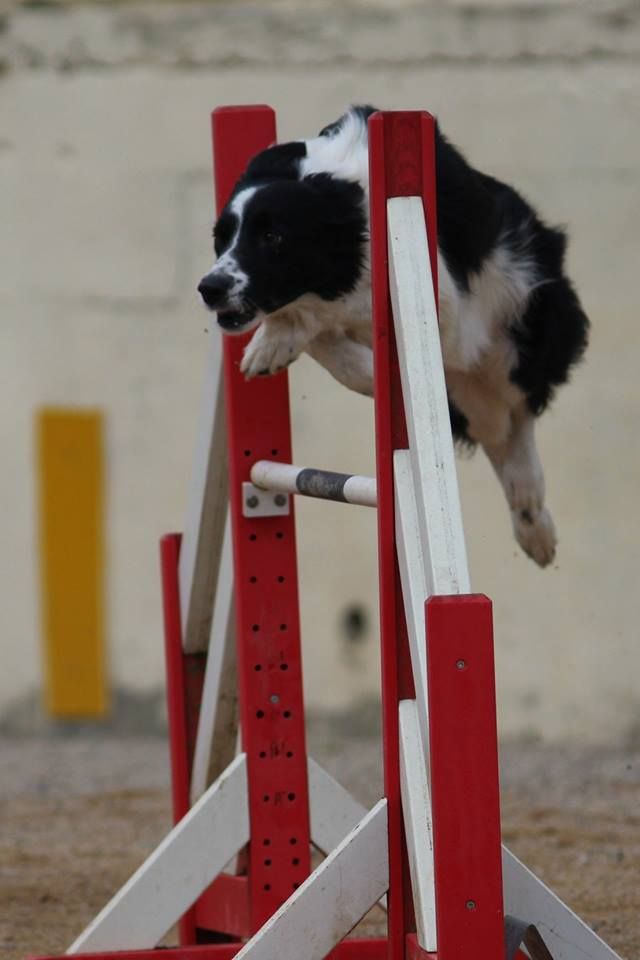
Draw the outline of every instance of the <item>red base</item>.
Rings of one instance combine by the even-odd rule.
[[[76,960],[231,960],[240,949],[242,944],[220,944],[216,945],[202,945],[144,950],[90,953],[75,954]],[[344,940],[327,956],[327,960],[378,960],[385,960],[387,953],[387,938],[360,938]],[[30,956],[25,960],[60,960],[59,956]]]

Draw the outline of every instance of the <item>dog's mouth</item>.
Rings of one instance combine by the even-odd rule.
[[[224,332],[228,334],[240,334],[257,325],[259,321],[254,310],[217,310],[217,322]]]

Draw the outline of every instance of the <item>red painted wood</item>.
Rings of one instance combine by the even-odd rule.
[[[251,836],[249,859],[250,923],[252,932],[258,929],[310,873],[310,845],[307,773],[302,685],[295,532],[293,506],[289,517],[245,518],[242,514],[241,483],[249,480],[250,467],[259,458],[292,462],[287,373],[246,381],[238,368],[247,337],[224,337],[224,365],[236,601],[239,687],[243,747],[247,755]],[[275,115],[269,107],[257,107],[217,109],[212,116],[217,210],[223,207],[233,186],[253,154],[275,141]]]
[[[350,938],[342,941],[328,954],[326,960],[385,960],[388,948],[387,938]]]
[[[406,941],[406,960],[436,960],[437,954],[433,952],[429,952],[423,949],[419,944],[415,933],[407,934]]]
[[[504,923],[502,897],[501,843],[492,618],[491,602],[484,596],[467,595],[452,597],[433,597],[426,602],[427,667],[430,725],[431,788],[433,823],[438,960],[461,960],[473,955],[477,960],[493,960],[504,955]]]
[[[395,960],[404,956],[406,933],[414,930],[409,872],[403,835],[400,790],[398,739],[398,704],[400,699],[414,696],[413,684],[396,552],[393,471],[393,451],[408,446],[400,377],[389,296],[386,200],[393,196],[419,195],[424,199],[428,233],[435,265],[436,211],[434,143],[435,122],[429,114],[418,112],[391,112],[375,114],[369,122],[372,294],[373,299],[379,562],[385,791],[388,800],[389,830],[389,956]]]
[[[73,955],[79,960],[231,960],[239,950],[241,945],[237,943],[231,944],[191,945],[166,948],[158,948],[150,950],[132,950],[104,952],[79,953]],[[32,955],[25,960],[62,960],[61,955],[40,956]]]
[[[228,944],[196,945],[180,947],[161,948],[153,950],[140,950],[75,954],[76,960],[231,960],[241,947],[240,943]],[[345,940],[339,944],[327,956],[327,960],[384,960],[387,944],[386,938],[359,938]],[[31,955],[25,960],[60,960],[59,956],[45,956]]]
[[[193,711],[188,707],[193,701],[193,682],[186,679],[192,670],[186,666],[189,657],[184,655],[182,648],[181,621],[178,573],[178,563],[181,539],[180,534],[170,534],[163,537],[160,544],[167,688],[167,698],[172,794],[173,820],[176,824],[189,810],[189,792],[193,735],[192,731]],[[195,942],[196,936],[194,912],[191,908],[179,921],[179,941],[184,945]]]
[[[250,931],[249,884],[247,877],[221,874],[198,900],[195,909],[195,921],[197,928],[219,931],[241,938],[249,937]]]

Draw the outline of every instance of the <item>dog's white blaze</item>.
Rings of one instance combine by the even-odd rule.
[[[230,205],[230,209],[237,219],[237,225],[232,239],[228,248],[213,265],[210,274],[222,273],[232,278],[234,284],[228,295],[228,301],[231,307],[239,306],[239,297],[249,284],[249,277],[240,267],[234,254],[242,230],[244,211],[248,203],[260,187],[249,187],[239,192]]]

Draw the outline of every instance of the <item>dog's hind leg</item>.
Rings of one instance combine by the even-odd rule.
[[[316,337],[306,348],[306,352],[330,372],[335,379],[348,388],[366,396],[372,397],[374,392],[373,352],[370,347],[337,333],[327,332]]]

